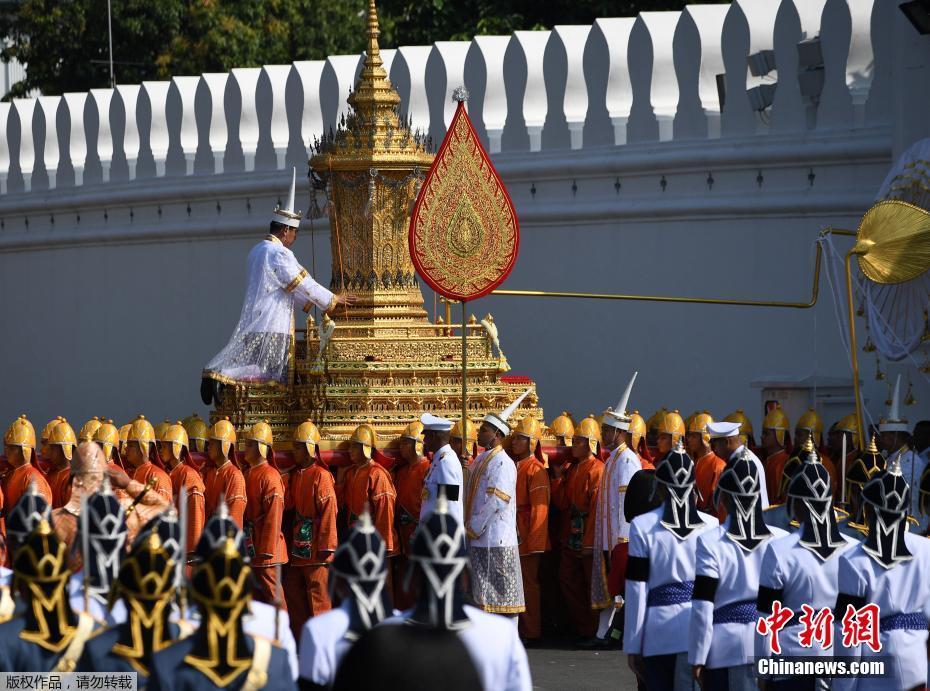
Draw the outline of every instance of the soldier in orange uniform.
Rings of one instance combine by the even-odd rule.
[[[285,496],[283,481],[274,461],[273,440],[272,430],[267,422],[258,422],[250,429],[245,438],[245,459],[249,467],[245,475],[246,492],[245,525],[246,545],[256,583],[256,599],[269,604],[277,604],[286,609],[278,578],[280,567],[288,561],[287,550],[282,530]]]
[[[187,531],[186,540],[186,551],[189,558],[195,551],[205,524],[205,485],[199,468],[190,454],[188,434],[180,421],[169,427],[163,435],[161,447],[159,451],[161,459],[170,470],[170,476],[175,504],[180,512],[180,498],[181,488],[185,489]]]
[[[53,496],[52,508],[57,509],[67,504],[71,494],[71,462],[77,442],[76,436],[72,428],[63,417],[57,424],[48,431],[46,457],[50,467],[46,477]]]
[[[404,586],[407,563],[413,533],[418,525],[424,493],[424,485],[426,474],[430,466],[429,461],[424,456],[424,425],[418,420],[409,424],[400,435],[399,442],[400,459],[393,469],[393,480],[396,491],[395,517],[398,540],[398,557],[394,560],[393,601],[397,609],[404,610],[415,605],[415,594],[407,591]]]
[[[548,530],[551,549],[542,555],[540,569],[542,624],[543,630],[547,632],[560,633],[568,629],[570,624],[562,598],[559,577],[561,554],[561,535],[562,513],[554,501],[550,500],[548,523]],[[570,456],[574,430],[574,421],[569,411],[563,411],[549,425],[549,435],[555,438],[557,448],[561,447],[559,456],[551,460],[548,469],[550,484],[555,471],[553,466],[564,464],[563,473],[570,467],[571,460],[564,457]]]
[[[289,561],[284,577],[284,589],[288,603],[290,622],[295,639],[299,641],[302,628],[308,619],[331,609],[328,587],[328,565],[332,560],[337,544],[337,503],[333,477],[324,464],[319,453],[320,432],[309,418],[295,429],[293,444],[295,464],[290,473],[290,486],[287,495],[285,510],[293,513],[292,530],[289,541]]]
[[[761,441],[762,449],[765,454],[764,466],[765,470],[766,484],[769,500],[773,504],[785,503],[785,494],[781,488],[781,481],[785,465],[789,458],[789,454],[786,448],[788,441],[789,420],[778,404],[765,417],[763,421]]]
[[[125,473],[125,469],[121,457],[121,450],[124,445],[120,438],[119,433],[112,420],[108,419],[95,430],[93,441],[102,449],[109,470]],[[114,488],[114,493],[120,502],[126,501],[130,496],[122,489]],[[125,426],[127,437],[131,424]]]
[[[684,422],[678,410],[674,410],[670,412],[666,412],[656,419],[656,425],[657,438],[656,445],[656,453],[654,463],[657,466],[665,456],[669,454],[678,442],[685,435],[686,431]]]
[[[631,419],[628,433],[630,438],[630,447],[639,457],[642,469],[654,469],[653,457],[649,451],[645,438],[647,433],[646,422],[636,409],[630,416]]]
[[[541,600],[539,570],[543,554],[550,549],[548,529],[548,520],[550,497],[550,484],[547,468],[547,460],[540,445],[541,427],[535,418],[527,416],[517,424],[512,437],[512,455],[517,467],[516,501],[517,505],[517,527],[521,568],[526,610],[519,615],[519,627],[521,635],[526,641],[537,642],[542,636],[540,604]]]
[[[103,423],[103,421],[98,416],[94,416],[82,426],[78,434],[78,438],[79,442],[88,441],[93,441],[95,436],[96,432]]]
[[[4,450],[7,461],[11,469],[4,478],[2,488],[8,510],[12,510],[22,495],[26,493],[33,481],[36,485],[36,490],[51,505],[53,498],[49,485],[41,471],[32,464],[32,459],[35,455],[36,439],[35,430],[25,415],[21,415],[9,427],[4,437]]]
[[[685,440],[685,447],[688,453],[695,461],[696,487],[698,492],[697,501],[697,508],[702,511],[717,516],[722,523],[726,515],[724,502],[720,502],[717,508],[714,507],[714,492],[721,475],[726,467],[726,462],[714,453],[710,446],[710,435],[707,429],[707,424],[715,422],[708,411],[702,413],[695,413],[690,419]]]
[[[228,509],[230,518],[240,526],[244,526],[244,516],[246,505],[246,485],[244,477],[236,462],[236,431],[227,416],[213,424],[208,434],[207,452],[209,463],[204,472],[205,495],[205,510],[208,515],[214,515],[220,504],[224,499]]]
[[[151,479],[154,483],[153,490],[163,497],[167,502],[172,503],[172,485],[170,477],[163,467],[161,460],[155,452],[155,432],[150,422],[140,415],[133,422],[128,434],[126,459],[132,470],[131,477],[146,486]]]
[[[590,606],[594,529],[598,490],[604,466],[596,457],[600,436],[599,426],[594,416],[589,416],[576,425],[572,446],[573,463],[563,477],[564,466],[553,467],[552,492],[553,502],[562,512],[561,553],[559,580],[572,623],[577,634],[584,639],[592,639],[597,631],[598,615]]]
[[[47,461],[49,454],[48,442],[51,431],[58,423],[65,418],[59,415],[49,421],[43,429],[39,442],[40,442],[40,447],[38,451],[38,456],[42,462],[40,463],[36,463],[40,469],[44,468],[44,463]]]
[[[382,466],[373,460],[377,439],[374,429],[368,423],[357,426],[349,441],[349,457],[352,465],[346,470],[340,507],[344,513],[342,520],[345,529],[351,529],[368,504],[373,524],[384,540],[388,556],[394,556],[397,552],[397,540],[394,522],[396,491],[389,472]]]

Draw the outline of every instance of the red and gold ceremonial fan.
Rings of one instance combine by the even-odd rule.
[[[470,301],[488,294],[506,280],[516,261],[519,244],[519,224],[510,196],[481,143],[465,109],[466,91],[460,87],[453,93],[458,105],[442,144],[427,175],[412,213],[409,236],[410,253],[417,272],[432,289],[444,297],[459,301]]]
[[[516,262],[519,244],[519,225],[511,198],[480,141],[464,107],[468,92],[460,86],[453,95],[458,105],[442,144],[431,166],[413,209],[409,234],[410,253],[417,272],[435,292],[447,298],[460,301],[462,305],[462,420],[467,419],[467,345],[466,302],[487,295],[505,280]]]

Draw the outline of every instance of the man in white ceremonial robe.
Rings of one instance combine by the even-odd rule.
[[[472,574],[472,596],[476,605],[487,612],[512,616],[515,627],[518,614],[525,610],[525,604],[516,520],[516,464],[502,448],[503,440],[510,431],[507,420],[532,389],[528,389],[502,412],[486,415],[478,432],[479,442],[486,450],[475,458],[471,466],[465,500],[466,531]]]
[[[294,333],[294,307],[307,312],[315,305],[327,314],[340,305],[354,304],[354,295],[336,295],[315,281],[299,263],[290,248],[295,243],[302,213],[294,210],[296,173],[294,169],[287,207],[274,209],[268,235],[250,251],[247,262],[247,287],[239,321],[228,343],[204,368],[201,395],[207,406],[218,396],[218,385],[242,382],[286,384]]]
[[[635,371],[615,410],[608,407],[604,414],[601,429],[602,441],[610,453],[602,473],[596,508],[591,593],[591,607],[600,611],[597,638],[604,639],[607,635],[617,609],[622,606],[623,600],[621,596],[611,597],[608,589],[607,580],[612,552],[618,544],[629,541],[629,525],[624,514],[624,505],[627,488],[632,477],[642,467],[638,455],[628,447],[627,442],[631,416],[627,411],[628,402],[637,374]]]

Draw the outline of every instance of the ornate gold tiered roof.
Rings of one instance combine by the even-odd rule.
[[[533,383],[525,378],[501,378],[508,365],[483,326],[473,316],[466,325],[430,323],[408,248],[409,215],[432,159],[425,138],[399,116],[400,97],[386,75],[378,46],[379,26],[374,0],[368,2],[366,59],[357,84],[347,100],[351,110],[335,130],[314,143],[315,154],[309,162],[318,187],[326,191],[332,251],[332,290],[357,294],[357,303],[319,324],[312,316],[307,317],[306,338],[296,340],[291,369],[291,385],[285,390],[253,385],[230,386],[213,416],[228,415],[240,429],[267,418],[285,447],[292,428],[308,417],[318,423],[325,438],[335,442],[346,439],[359,423],[372,422],[382,442],[393,440],[405,425],[425,411],[455,419],[461,418],[461,328],[467,329],[468,415],[477,420],[489,410],[501,410]],[[514,418],[529,414],[542,418],[534,389]]]

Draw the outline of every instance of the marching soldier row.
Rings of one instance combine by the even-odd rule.
[[[310,420],[294,431],[293,467],[278,468],[269,425],[260,422],[239,438],[228,419],[209,427],[196,417],[155,427],[141,416],[121,429],[95,417],[76,434],[62,417],[45,427],[37,450],[34,430],[24,416],[13,422],[5,438],[4,498],[11,508],[24,496],[41,496],[51,511],[49,525],[68,552],[68,592],[75,611],[88,613],[95,622],[112,626],[125,622],[131,607],[107,597],[117,576],[111,555],[136,542],[145,522],[174,504],[179,517],[177,583],[192,575],[207,516],[223,511],[242,532],[241,539],[258,602],[279,607],[300,642],[330,608],[331,586],[344,601],[354,592],[349,580],[341,590],[335,560],[339,538],[354,534],[363,515],[382,541],[385,575],[380,591],[401,610],[417,604],[415,537],[422,520],[434,513],[440,501],[464,532],[469,576],[457,584],[482,611],[517,617],[525,641],[538,639],[551,612],[552,590],[562,594],[572,629],[588,645],[624,644],[635,670],[645,680],[676,667],[661,656],[686,656],[699,678],[733,667],[728,657],[715,658],[705,639],[681,650],[664,650],[677,637],[649,631],[660,620],[681,629],[692,610],[699,614],[718,593],[699,578],[702,568],[732,562],[740,575],[739,595],[751,595],[753,569],[769,578],[775,571],[738,559],[801,525],[815,525],[814,537],[800,537],[802,546],[820,535],[831,546],[868,538],[871,515],[864,487],[887,466],[920,483],[926,466],[928,429],[918,424],[914,451],[896,403],[879,428],[882,447],[895,453],[889,463],[873,444],[859,454],[854,415],[838,422],[824,441],[822,423],[812,410],[793,429],[778,407],[763,420],[761,459],[752,451],[752,428],[739,411],[718,424],[704,411],[684,421],[676,411],[660,411],[648,423],[628,409],[635,373],[616,408],[574,424],[566,413],[548,427],[569,462],[550,462],[542,450],[542,427],[532,418],[509,422],[522,397],[500,413],[489,414],[476,429],[427,414],[408,426],[398,441],[399,457],[391,466],[379,450],[375,430],[362,424],[350,438],[348,468],[328,469],[320,451],[320,433]],[[658,574],[692,572],[691,585],[649,592],[651,567],[643,579],[644,536],[636,537],[636,516],[658,516],[649,530],[667,531],[679,546],[704,533],[735,542],[741,551],[703,555],[697,538],[692,552]],[[95,526],[106,512],[82,504],[101,491],[89,478],[106,477],[106,505],[123,508],[126,537],[96,535],[92,550],[98,557],[84,568],[82,550],[75,548],[82,514]],[[822,484],[830,490],[831,512],[806,512],[827,522],[799,519],[797,502],[827,502]],[[688,616],[654,617],[649,607],[681,606]],[[831,508],[837,486],[842,484],[847,512]],[[802,481],[820,493],[805,499],[791,488]],[[93,459],[77,452],[78,441],[95,441]],[[716,609],[690,619],[693,627],[702,617],[716,627]],[[745,626],[750,608],[726,613]],[[318,656],[309,656],[306,678],[312,680]],[[905,525],[917,506],[917,498],[908,500]],[[369,619],[390,619],[391,605],[383,603],[381,615]],[[807,476],[814,464],[823,483]],[[276,627],[270,637],[285,638]]]

